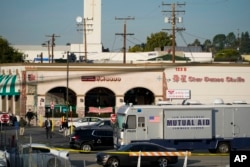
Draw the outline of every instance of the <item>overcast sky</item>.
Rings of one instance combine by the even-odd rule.
[[[127,47],[146,42],[146,38],[152,33],[160,32],[163,29],[170,29],[172,24],[164,22],[164,17],[168,14],[161,11],[166,10],[171,10],[171,6],[162,6],[162,2],[170,4],[173,3],[185,3],[186,6],[176,7],[176,10],[185,10],[185,12],[178,15],[183,18],[183,22],[176,25],[187,30],[177,33],[177,46],[185,46],[198,38],[203,43],[206,38],[212,40],[214,35],[222,33],[226,35],[230,32],[234,32],[236,35],[240,32],[250,32],[250,0],[189,0],[183,1],[163,0],[102,0],[102,41],[104,48],[108,48],[113,52],[121,49],[123,40],[121,36],[116,36],[115,33],[123,33],[123,21],[115,20],[115,17],[126,17],[130,16],[136,18],[127,22],[127,33],[134,33],[134,36],[127,36]],[[63,45],[67,43],[79,43],[83,41],[83,37],[82,32],[78,32],[75,19],[78,16],[83,16],[83,0],[1,0],[0,5],[0,36],[8,40],[13,45],[25,44],[32,45],[40,45],[49,39],[45,36],[55,34],[61,36],[56,39],[56,45]],[[167,31],[170,35],[172,31]]]

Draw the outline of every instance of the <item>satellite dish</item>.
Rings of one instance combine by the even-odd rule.
[[[79,17],[76,17],[76,22],[78,23],[82,23],[83,18],[81,16],[77,16]]]

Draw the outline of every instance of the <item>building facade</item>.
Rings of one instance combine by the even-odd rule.
[[[99,114],[106,113],[115,113],[118,107],[125,103],[142,104],[149,105],[164,101],[180,104],[186,99],[198,100],[202,103],[212,103],[214,99],[221,98],[226,103],[231,103],[235,101],[241,101],[250,102],[250,91],[249,87],[250,83],[250,66],[247,64],[206,64],[200,65],[187,63],[185,64],[153,63],[143,64],[78,64],[72,63],[68,64],[34,64],[28,63],[26,64],[17,64],[13,65],[7,64],[1,66],[0,81],[0,111],[7,112],[22,116],[30,109],[35,112],[41,117],[45,117],[47,113],[54,114],[61,112],[65,113],[74,112],[80,117],[93,113]]]

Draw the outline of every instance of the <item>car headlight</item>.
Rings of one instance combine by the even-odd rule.
[[[103,160],[107,161],[106,160],[111,156],[109,155],[103,155]]]

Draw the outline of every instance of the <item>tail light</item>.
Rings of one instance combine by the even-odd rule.
[[[78,135],[75,135],[71,137],[72,140],[76,140],[80,138],[79,137]]]

